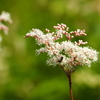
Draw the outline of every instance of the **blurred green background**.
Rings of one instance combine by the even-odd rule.
[[[67,25],[70,29],[68,30],[72,31],[78,29],[85,29],[87,34],[86,38],[84,36],[77,38],[84,39],[84,41],[88,41],[88,46],[92,47],[98,51],[99,53],[100,49],[100,0],[0,0],[0,14],[3,10],[10,13],[13,21],[12,25],[8,24],[8,25],[10,29],[8,35],[6,35],[2,34],[3,39],[2,46],[2,50],[0,53],[0,100],[70,100],[69,97],[69,91],[68,80],[65,74],[61,69],[59,66],[54,68],[46,65],[46,61],[47,57],[46,54],[42,54],[38,56],[36,56],[35,50],[39,48],[36,43],[34,39],[35,38],[23,38],[27,32],[33,28],[38,28],[42,30],[44,32],[45,28],[47,28],[53,31],[53,26],[58,24],[59,23],[63,23]],[[76,72],[72,74],[74,99],[77,100],[100,100],[100,60],[99,58],[98,62],[92,64],[92,67],[90,68],[86,66],[80,67],[76,70]]]

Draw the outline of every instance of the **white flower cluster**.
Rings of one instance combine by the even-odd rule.
[[[7,22],[12,23],[12,21],[9,13],[8,13],[4,11],[3,10],[0,16],[0,31],[3,30],[3,31],[7,36],[9,28],[6,26],[4,22]],[[1,47],[2,37],[0,34],[0,50],[1,52]]]
[[[0,30],[3,30],[5,34],[7,34],[9,29],[6,25],[3,24],[3,21],[6,22],[12,23],[12,21],[9,13],[8,13],[4,11],[3,11],[0,16]]]
[[[41,30],[37,29],[33,29],[28,33],[27,33],[25,37],[34,37],[37,41],[38,45],[44,44],[45,46],[37,50],[36,50],[38,54],[42,53],[43,52],[47,53],[49,57],[48,61],[47,59],[47,64],[50,65],[51,65],[55,66],[60,65],[66,73],[71,73],[75,71],[78,65],[84,66],[85,65],[89,66],[90,67],[92,62],[94,62],[98,60],[98,53],[97,51],[92,49],[93,48],[85,47],[81,47],[78,45],[85,44],[88,42],[84,42],[81,40],[79,40],[78,44],[76,41],[73,43],[72,44],[71,39],[75,37],[76,36],[86,35],[84,30],[79,30],[79,29],[75,31],[71,31],[73,32],[68,33],[68,29],[70,29],[64,24],[58,24],[58,26],[54,26],[54,27],[56,30],[56,32],[51,32],[47,29],[46,28],[47,34],[44,34]],[[67,39],[67,41],[57,42],[55,41],[61,38],[63,38],[63,35],[65,35]]]

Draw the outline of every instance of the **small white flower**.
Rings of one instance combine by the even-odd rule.
[[[0,22],[1,20],[6,21],[10,23],[12,23],[11,17],[10,14],[4,11],[3,11],[0,16]]]
[[[61,34],[65,31],[61,30],[58,30],[56,33],[58,38],[62,38],[63,36],[63,34]]]

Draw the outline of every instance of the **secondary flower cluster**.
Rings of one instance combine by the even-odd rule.
[[[9,13],[8,13],[4,11],[3,11],[0,16],[0,32],[2,30],[7,36],[9,28],[6,26],[4,22],[7,22],[12,23],[12,21]],[[0,34],[0,50],[1,52],[1,47],[2,37]]]
[[[55,32],[50,32],[50,30],[46,29],[47,34],[44,34],[41,30],[37,29],[33,29],[28,33],[23,37],[34,37],[36,40],[38,45],[42,45],[43,44],[44,46],[37,50],[36,50],[38,54],[43,53],[47,53],[49,57],[47,61],[48,66],[49,65],[51,65],[55,66],[60,65],[63,70],[67,73],[71,73],[75,71],[78,65],[84,66],[85,65],[89,66],[90,67],[92,62],[94,62],[98,60],[98,53],[97,51],[92,49],[93,48],[85,47],[80,47],[79,45],[85,44],[88,42],[84,42],[81,40],[80,39],[77,43],[76,40],[73,44],[70,40],[76,36],[80,36],[82,35],[86,36],[85,30],[76,29],[78,30],[75,31],[71,31],[69,34],[68,31],[69,28],[64,24],[59,24],[56,26],[54,26]],[[59,39],[63,38],[64,34],[67,39],[66,41],[58,42],[56,41]]]
[[[7,34],[9,29],[6,25],[3,24],[3,22],[7,22],[12,23],[12,21],[9,13],[8,13],[4,11],[3,11],[0,16],[0,30],[3,30],[5,34]]]

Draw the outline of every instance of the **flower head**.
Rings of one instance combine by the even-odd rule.
[[[12,23],[12,21],[9,13],[8,13],[4,11],[3,11],[0,16],[0,31],[3,30],[3,31],[7,36],[9,29],[5,24],[4,22],[7,22]],[[0,35],[0,50],[1,52],[1,47],[2,37],[0,33]]]
[[[75,40],[74,44],[72,41],[71,43],[71,39],[75,37],[75,36],[79,36],[83,35],[86,36],[85,30],[76,29],[78,30],[74,31],[71,31],[69,34],[68,30],[69,28],[64,24],[59,24],[56,26],[54,26],[55,32],[50,32],[47,28],[46,30],[47,34],[44,34],[41,30],[37,29],[33,29],[28,33],[27,33],[25,37],[34,37],[36,40],[38,45],[44,44],[45,46],[37,50],[36,50],[39,54],[43,52],[47,53],[49,57],[47,61],[48,66],[49,65],[51,65],[55,66],[60,65],[66,73],[71,73],[75,71],[78,65],[84,66],[85,65],[86,65],[90,67],[92,62],[94,62],[98,60],[98,52],[95,50],[89,47],[81,47],[79,46],[85,44],[88,42],[84,42],[81,40],[80,39],[77,43]],[[66,41],[59,42],[55,41],[58,40],[64,37],[62,36],[65,35],[67,39]]]
[[[4,11],[3,11],[0,16],[0,30],[3,30],[5,34],[9,34],[8,33],[9,28],[2,22],[7,22],[12,23],[12,21],[9,13]]]
[[[0,21],[5,21],[11,23],[12,23],[11,17],[9,13],[4,11],[3,10],[0,16]]]

